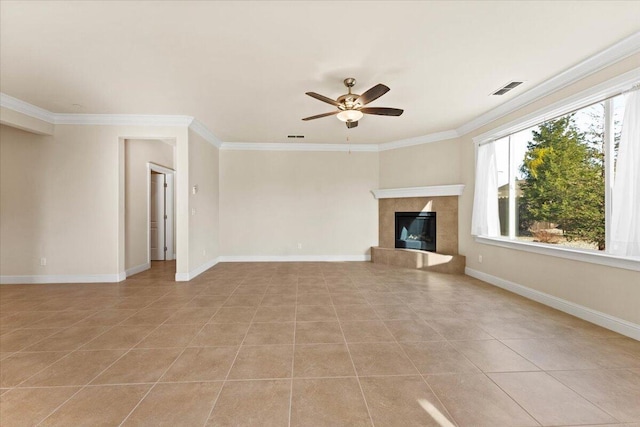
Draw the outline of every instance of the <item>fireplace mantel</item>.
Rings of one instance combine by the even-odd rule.
[[[447,185],[418,187],[413,187],[390,189],[383,189],[371,190],[371,191],[376,199],[397,198],[425,197],[448,196],[461,196],[465,186],[463,183],[458,185]]]

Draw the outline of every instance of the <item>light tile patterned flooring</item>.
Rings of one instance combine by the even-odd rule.
[[[153,268],[118,284],[17,285],[0,287],[0,422],[1,426],[43,425],[298,426],[430,426],[640,425],[640,343],[473,279],[362,263],[220,264],[188,283],[173,283],[174,263],[155,263]]]

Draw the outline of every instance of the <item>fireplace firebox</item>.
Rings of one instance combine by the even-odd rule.
[[[395,212],[395,247],[400,248],[413,249],[436,252],[436,212]]]

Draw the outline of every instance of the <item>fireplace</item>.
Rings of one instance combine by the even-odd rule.
[[[400,248],[413,249],[436,252],[436,212],[395,212],[395,248]]]

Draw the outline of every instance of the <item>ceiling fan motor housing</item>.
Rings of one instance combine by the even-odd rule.
[[[337,102],[341,104],[337,107],[342,110],[353,109],[358,108],[362,106],[357,100],[360,95],[358,94],[354,94],[348,93],[350,94],[345,94],[337,98]]]

